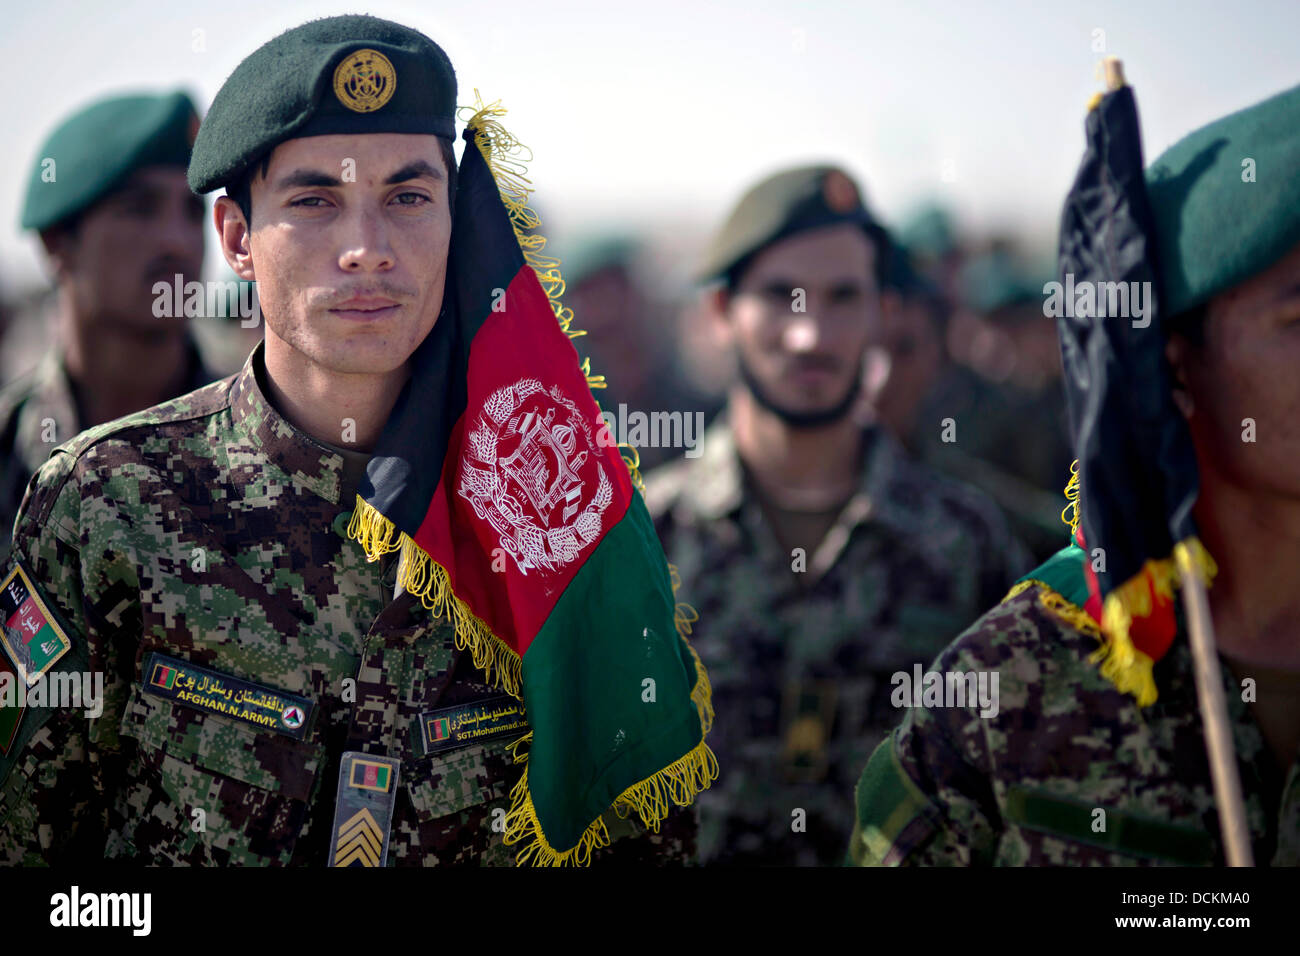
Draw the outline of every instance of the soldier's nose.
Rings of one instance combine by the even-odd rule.
[[[801,317],[789,323],[783,333],[782,344],[790,352],[807,352],[812,350],[817,346],[819,338],[817,323],[810,317]]]

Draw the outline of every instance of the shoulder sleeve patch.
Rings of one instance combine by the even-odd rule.
[[[44,600],[20,561],[14,558],[11,569],[0,584],[0,647],[15,671],[24,689],[50,670],[73,646],[67,630],[58,619],[50,604]]]

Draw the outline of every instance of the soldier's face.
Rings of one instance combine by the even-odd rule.
[[[242,217],[230,200],[222,230],[227,259],[241,276],[256,280],[266,325],[267,349],[289,347],[311,364],[337,374],[385,374],[401,368],[436,323],[442,304],[451,227],[446,169],[437,137],[430,135],[376,134],[309,137],[287,141],[273,151],[266,177],[253,176],[250,194],[256,226],[244,239],[248,252],[247,275],[238,268],[240,241],[232,216]]]
[[[1267,271],[1214,298],[1207,306],[1204,345],[1194,348],[1175,335],[1168,353],[1190,396],[1190,407],[1185,407],[1202,471],[1211,470],[1219,482],[1233,485],[1260,501],[1286,499],[1292,508],[1300,504],[1300,249],[1299,245]]]
[[[906,434],[911,431],[920,406],[932,387],[943,366],[943,343],[928,305],[919,299],[891,292],[882,297],[881,351],[888,357],[888,375],[876,390],[868,389],[866,396],[876,410],[881,420],[898,432]]]
[[[138,332],[182,332],[184,319],[154,317],[155,283],[164,282],[170,291],[179,272],[183,282],[199,280],[204,250],[203,224],[204,202],[189,190],[185,168],[161,166],[138,169],[124,184],[85,213],[75,231],[58,235],[48,244],[61,285],[74,297],[76,321]]]
[[[880,298],[874,275],[874,248],[857,226],[845,224],[796,234],[761,251],[745,271],[735,292],[725,304],[726,327],[752,388],[762,389],[764,401],[794,418],[814,416],[843,405],[857,388],[864,352],[880,324]]]

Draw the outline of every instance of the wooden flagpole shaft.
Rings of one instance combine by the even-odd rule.
[[[1181,590],[1190,633],[1195,677],[1214,791],[1228,866],[1253,866],[1254,862],[1220,667],[1218,660],[1206,591],[1187,547],[1177,546],[1175,550],[1181,581]]]

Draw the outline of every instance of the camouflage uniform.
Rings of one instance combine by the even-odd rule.
[[[1043,604],[1054,597],[1038,583],[990,610],[936,659],[933,671],[985,671],[999,674],[999,709],[995,717],[981,718],[976,707],[911,709],[891,738],[876,749],[857,789],[858,818],[850,849],[851,859],[863,864],[949,865],[1048,865],[1219,864],[1224,861],[1187,637],[1182,633],[1154,671],[1160,691],[1156,704],[1143,709],[1104,678],[1088,659],[1098,642]],[[1300,866],[1300,756],[1284,776],[1225,665],[1225,689],[1256,861]]]
[[[400,781],[391,833],[389,865],[456,863],[511,864],[514,853],[494,827],[520,774],[507,753],[511,737],[418,758],[408,740],[412,719],[422,712],[498,695],[455,642],[448,619],[434,619],[409,592],[394,598],[395,556],[372,564],[345,534],[349,515],[339,510],[354,498],[367,456],[325,447],[291,426],[267,403],[261,344],[240,373],[166,404],[90,430],[61,448],[38,473],[17,523],[14,553],[65,621],[83,667],[106,674],[103,716],[89,720],[81,710],[28,710],[19,733],[32,736],[0,770],[0,864],[130,859],[151,864],[325,864],[341,753],[349,749],[401,758]],[[318,712],[303,742],[143,692],[142,666],[152,650],[312,700]],[[683,812],[670,817],[659,834],[620,841],[592,858],[617,862],[683,861],[693,855],[693,815]],[[614,821],[610,836],[637,834],[631,823]],[[355,679],[355,703],[347,699],[346,678]],[[199,833],[194,810],[207,818]]]
[[[1036,561],[1046,560],[1069,539],[1062,526],[1060,490],[1069,479],[1072,455],[1068,446],[1069,427],[1064,408],[1064,391],[1057,385],[1032,394],[1022,389],[990,383],[965,366],[950,363],[922,402],[908,447],[927,465],[972,484],[990,496],[1005,513],[1013,533],[1029,547]],[[947,419],[952,419],[954,441],[945,441]]]
[[[82,430],[82,419],[61,352],[52,348],[35,368],[0,389],[0,561],[7,555],[14,521],[29,479],[45,461],[56,444],[66,441]],[[206,365],[192,340],[188,348],[187,371],[180,394],[202,387],[217,378]],[[44,440],[47,419],[53,423],[52,441]]]
[[[668,555],[683,577],[680,595],[700,612],[694,644],[710,674],[717,718],[709,741],[719,760],[720,780],[699,798],[701,863],[829,865],[843,860],[852,783],[873,746],[898,722],[889,700],[891,674],[932,658],[977,610],[1000,597],[1029,561],[986,498],[909,460],[892,438],[878,430],[868,432],[861,484],[819,546],[806,548],[806,571],[796,574],[747,486],[731,432],[723,419],[707,430],[701,457],[670,464],[647,477],[647,501]]]

